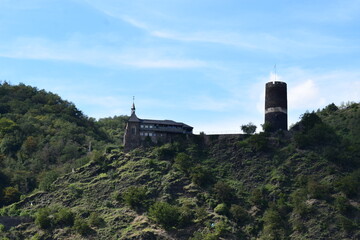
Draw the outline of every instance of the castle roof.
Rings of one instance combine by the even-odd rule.
[[[194,128],[190,126],[181,122],[177,122],[170,120],[161,120],[145,119],[140,119],[140,122],[146,124],[153,124],[164,125],[179,126],[185,128],[192,128],[190,129]]]

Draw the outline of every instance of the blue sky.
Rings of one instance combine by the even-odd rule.
[[[73,103],[88,116],[97,118],[129,114],[133,95],[136,99],[137,113],[139,118],[170,119],[184,122],[194,127],[194,132],[219,133],[239,132],[241,125],[251,121],[260,127],[264,117],[264,87],[266,82],[274,79],[274,65],[277,65],[277,79],[288,83],[289,125],[296,122],[302,113],[324,107],[330,103],[340,104],[349,101],[359,102],[360,92],[360,0],[267,1],[263,0],[22,0],[0,0],[0,80],[16,84],[20,82],[53,92]]]

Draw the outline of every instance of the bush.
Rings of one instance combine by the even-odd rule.
[[[346,213],[350,211],[352,208],[352,207],[347,198],[342,196],[338,196],[335,200],[335,203],[334,204],[337,210],[338,210],[342,213]]]
[[[0,224],[0,233],[5,231],[5,226],[2,224]]]
[[[309,180],[307,184],[307,192],[309,196],[310,194],[310,198],[323,199],[325,199],[329,197],[329,187],[314,180]]]
[[[249,218],[249,215],[247,211],[242,207],[238,205],[234,204],[232,204],[230,210],[230,215],[233,220],[239,224],[243,224],[247,222]]]
[[[257,126],[250,122],[250,123],[241,126],[241,130],[246,134],[251,134],[255,133]]]
[[[359,185],[360,177],[360,170],[356,171],[351,174],[340,179],[336,184],[339,189],[349,197],[355,197],[359,194],[360,190],[360,183]]]
[[[228,214],[228,210],[229,210],[226,204],[224,203],[220,203],[222,204],[218,204],[214,209],[214,212],[221,215],[226,215]]]
[[[156,153],[158,159],[161,160],[170,160],[174,158],[176,150],[175,152],[175,150],[171,144],[166,144],[162,146],[157,148],[155,153]]]
[[[56,225],[65,226],[73,226],[74,224],[75,215],[70,209],[62,208],[64,209],[60,209],[54,216],[55,216],[55,223]]]
[[[154,220],[160,224],[166,229],[177,226],[178,223],[180,218],[180,212],[178,207],[176,206],[171,205],[165,202],[157,202],[149,208],[149,216],[153,218]]]
[[[89,224],[92,226],[99,227],[103,227],[105,224],[105,222],[103,218],[99,216],[99,214],[94,212],[90,214],[89,220]]]
[[[287,239],[287,235],[286,228],[287,224],[286,223],[277,210],[275,209],[269,208],[271,209],[266,210],[263,217],[264,225],[261,239],[272,240],[274,240]]]
[[[55,171],[51,171],[44,173],[40,180],[39,187],[41,190],[48,191],[51,189],[51,184],[59,177],[59,173],[58,173]]]
[[[73,228],[80,234],[83,236],[86,236],[92,233],[93,231],[86,221],[84,219],[80,218],[76,218],[74,224]]]
[[[224,182],[220,181],[214,185],[213,190],[216,196],[216,198],[222,202],[227,203],[231,203],[235,198],[235,193],[234,195],[235,190],[228,184]]]
[[[5,205],[7,205],[11,204],[20,200],[21,193],[15,188],[13,187],[5,187],[3,191],[3,201]]]
[[[50,218],[51,212],[49,208],[42,208],[41,210],[40,208],[36,214],[35,220],[35,224],[39,226],[40,228],[44,229],[48,229],[52,227],[52,219]]]
[[[76,184],[71,184],[68,186],[70,194],[74,197],[76,198],[80,198],[83,192],[83,190]]]
[[[185,227],[190,225],[193,221],[195,213],[194,210],[190,209],[191,208],[187,206],[183,206],[179,208],[179,212],[180,216],[179,217],[179,221],[178,226],[181,227]]]
[[[184,153],[180,153],[176,155],[175,160],[175,166],[182,171],[186,173],[188,173],[190,168],[191,168],[193,164],[192,160],[189,155],[188,155]]]
[[[247,139],[247,140],[251,147],[254,151],[266,151],[268,148],[268,141],[265,134],[263,133],[259,133],[261,134],[257,134],[253,135]]]
[[[255,188],[251,193],[249,199],[250,203],[259,207],[264,207],[267,203],[266,199],[265,198],[265,194],[264,192],[265,190],[261,188]]]
[[[213,179],[211,172],[206,168],[199,165],[197,165],[197,166],[191,169],[191,171],[190,175],[193,183],[194,183],[200,186],[204,186],[209,184],[212,183]]]
[[[355,223],[351,220],[348,218],[344,216],[340,215],[339,217],[338,215],[338,221],[337,221],[339,225],[344,231],[349,232],[350,232],[356,229],[357,227]]]
[[[122,197],[124,201],[127,205],[133,209],[139,209],[145,206],[146,204],[147,196],[146,189],[143,187],[130,186],[122,195]]]

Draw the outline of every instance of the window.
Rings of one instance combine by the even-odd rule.
[[[141,128],[144,128],[144,125],[141,125]]]
[[[132,127],[131,130],[131,132],[134,136],[136,133],[136,127]]]
[[[143,136],[145,134],[142,132],[140,132],[140,135]]]
[[[152,136],[154,134],[150,133],[149,132],[149,136]]]

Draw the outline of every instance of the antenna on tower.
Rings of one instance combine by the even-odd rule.
[[[276,65],[275,63],[274,68],[275,76],[274,77],[276,82],[277,78]]]

